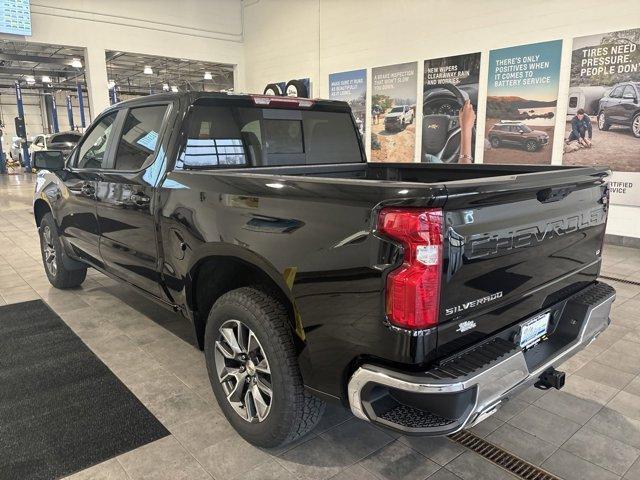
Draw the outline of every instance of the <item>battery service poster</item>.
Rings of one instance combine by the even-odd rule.
[[[563,163],[567,165],[599,165],[612,167],[613,175],[610,185],[612,203],[640,206],[640,28],[574,38],[573,40],[570,83],[565,132]]]
[[[479,79],[481,57],[480,53],[468,54],[425,60],[424,65],[423,94],[423,109],[421,161],[425,163],[458,163],[460,151],[460,132],[455,132],[455,128],[449,128],[452,121],[457,125],[458,114],[463,105],[464,101],[469,100],[475,112],[477,112]],[[475,150],[475,129],[472,135],[471,156]]]
[[[558,40],[494,50],[490,52],[484,148],[484,163],[547,164],[551,162],[561,59],[562,41]]]
[[[413,162],[415,155],[415,118],[417,95],[417,62],[408,63],[372,68],[372,93],[371,158],[372,162]]]
[[[329,74],[329,98],[332,100],[346,101],[350,106],[360,133],[363,138],[365,133],[366,111],[366,92],[367,88],[366,73],[366,69]]]

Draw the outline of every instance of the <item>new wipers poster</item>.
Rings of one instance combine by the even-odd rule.
[[[470,158],[474,156],[476,136],[474,116],[477,111],[481,53],[468,54],[425,60],[424,64],[421,163],[459,163],[461,154],[464,163],[471,163]],[[463,119],[462,125],[459,121],[460,110],[466,101],[470,102],[472,116],[467,120]]]
[[[361,136],[364,138],[366,117],[366,92],[367,88],[366,73],[366,69],[358,70],[329,74],[329,98],[333,100],[346,101],[350,106]]]
[[[417,95],[417,62],[408,63],[372,68],[372,89],[371,162],[413,162],[415,157],[415,118]]]
[[[552,155],[554,126],[556,119],[556,113],[562,45],[562,41],[558,40],[494,50],[490,52],[484,148],[484,163],[517,164],[550,164]]]
[[[567,165],[596,165],[609,166],[614,172],[610,186],[612,203],[640,206],[640,28],[580,37],[573,39],[570,83],[565,132],[563,163]]]

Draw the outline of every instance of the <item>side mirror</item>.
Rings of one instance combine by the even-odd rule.
[[[33,152],[33,167],[39,170],[42,169],[53,171],[59,171],[63,169],[65,165],[65,159],[62,151],[54,150],[41,150]]]

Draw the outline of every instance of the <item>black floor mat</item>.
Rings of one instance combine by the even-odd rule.
[[[0,307],[0,479],[52,479],[68,475],[168,435],[168,431],[80,339],[44,302],[38,300]]]

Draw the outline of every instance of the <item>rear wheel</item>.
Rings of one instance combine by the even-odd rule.
[[[640,113],[637,113],[633,118],[631,124],[631,130],[633,134],[636,138],[640,138]]]
[[[604,131],[608,131],[610,128],[611,124],[606,121],[606,117],[605,116],[604,111],[601,111],[598,116],[598,126],[600,130]]]
[[[71,270],[65,267],[63,260],[63,246],[60,240],[55,222],[51,213],[46,213],[41,220],[39,231],[40,235],[41,251],[46,274],[49,281],[54,287],[62,289],[70,288],[79,286],[86,279],[87,268],[83,267]]]
[[[205,332],[205,353],[210,382],[219,405],[229,422],[246,440],[259,447],[272,448],[289,443],[313,429],[320,419],[324,409],[324,402],[305,391],[297,360],[292,333],[286,310],[279,301],[258,288],[244,287],[225,294],[216,301],[209,315]]]

